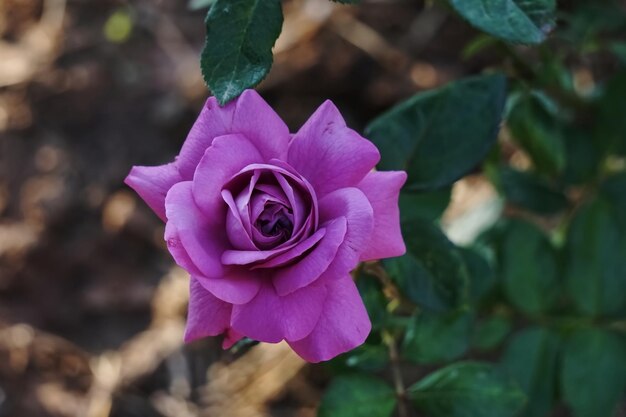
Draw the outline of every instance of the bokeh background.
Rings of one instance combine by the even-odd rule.
[[[164,226],[122,181],[132,165],[157,165],[174,158],[208,93],[201,78],[198,59],[204,40],[204,10],[195,10],[181,0],[0,0],[0,417],[71,416],[101,417],[284,416],[312,417],[329,377],[324,367],[307,365],[283,345],[242,346],[228,353],[221,350],[217,338],[183,346],[182,339],[187,298],[188,276],[173,264],[163,242]],[[294,131],[327,98],[334,100],[352,127],[359,130],[376,115],[405,98],[499,63],[501,58],[489,52],[469,55],[465,45],[477,32],[446,10],[417,1],[370,0],[357,7],[340,6],[325,0],[292,0],[284,2],[285,26],[277,44],[272,72],[258,89]],[[477,173],[457,183],[442,223],[457,242],[468,240],[464,234],[489,211],[497,197],[492,185]],[[581,90],[593,83],[593,73],[583,67],[573,75]]]

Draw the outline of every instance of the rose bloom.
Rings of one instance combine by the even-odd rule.
[[[136,191],[166,224],[165,239],[175,262],[191,274],[186,342],[224,333],[223,347],[227,348],[244,336],[263,342],[276,343],[284,340],[304,359],[311,362],[328,360],[363,343],[370,332],[371,323],[350,273],[359,262],[402,255],[405,251],[399,223],[398,195],[407,177],[404,172],[373,172],[380,157],[377,147],[348,127],[332,101],[324,102],[298,132],[292,135],[283,121],[255,91],[247,90],[236,100],[221,108],[213,97],[207,101],[174,162],[154,167],[133,167],[125,182]]]

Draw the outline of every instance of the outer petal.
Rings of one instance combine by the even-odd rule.
[[[328,360],[340,354],[350,350],[362,344],[367,337],[371,329],[371,324],[361,298],[355,285],[350,276],[347,275],[338,280],[329,281],[327,285],[328,295],[321,315],[313,331],[305,338],[295,342],[289,341],[290,345],[301,357],[310,362],[318,362]]]
[[[268,161],[274,158],[284,158],[290,137],[289,129],[279,116],[276,113],[255,90],[250,89],[243,92],[240,97],[236,100],[236,107],[233,120],[233,131],[242,133],[250,140],[254,143],[264,157],[264,161]]]
[[[319,201],[321,223],[340,217],[345,217],[347,221],[347,230],[345,238],[332,263],[324,274],[333,279],[343,276],[357,266],[361,254],[369,244],[374,223],[373,210],[369,201],[363,192],[356,188],[345,188],[330,193]]]
[[[327,294],[326,286],[314,284],[283,297],[278,296],[271,282],[266,280],[255,298],[247,304],[234,306],[231,322],[233,329],[253,339],[265,342],[274,343],[284,340],[298,340],[307,336],[314,328],[321,314]]]
[[[262,98],[253,90],[246,90],[239,98],[221,108],[213,96],[208,99],[184,144],[177,162],[185,180],[191,179],[197,166],[207,149],[213,144],[213,140],[219,136],[235,133],[243,134],[255,144],[261,152],[265,161],[275,157],[280,157],[286,148],[289,138],[288,128],[280,118]]]
[[[206,102],[188,135],[182,147],[180,154],[176,160],[179,169],[185,180],[191,180],[198,164],[202,158],[206,150],[211,146],[213,141],[216,137],[228,134],[233,133],[232,125],[232,121],[235,108],[235,101],[223,107],[219,106],[217,101],[214,97],[210,97]]]
[[[214,221],[223,222],[226,216],[226,205],[221,195],[222,188],[231,178],[245,167],[261,160],[261,155],[255,146],[245,137],[241,135],[229,135],[216,138],[211,147],[207,149],[198,165],[194,175],[193,184],[193,193],[195,201],[206,216]]]
[[[174,163],[158,166],[134,166],[126,178],[124,182],[138,193],[140,196],[157,215],[164,221],[166,221],[165,208],[165,197],[170,188],[175,184],[183,180],[177,168]]]
[[[167,222],[165,228],[165,239],[168,250],[177,264],[183,268],[192,275],[202,275],[200,271],[190,258],[182,243],[178,234],[178,231],[172,222]]]
[[[339,112],[332,102],[326,100],[295,135],[289,145],[288,156],[288,163],[296,169],[298,173],[311,182],[319,197],[337,189],[356,185],[377,163],[380,158],[377,148],[369,141],[363,138],[354,131],[346,127],[345,123]]]
[[[265,277],[260,273],[249,272],[245,270],[236,268],[226,268],[223,277],[215,278],[200,276],[194,276],[203,287],[219,299],[228,303],[235,304],[245,304],[254,298],[257,294]]]
[[[232,309],[232,305],[223,302],[204,289],[197,280],[192,278],[190,282],[190,297],[188,311],[187,323],[184,338],[185,342],[190,342],[208,336],[216,336],[228,330],[230,326],[230,320]]]
[[[228,349],[232,347],[235,343],[244,337],[245,336],[237,332],[233,329],[229,328],[226,333],[224,339],[222,343],[222,348],[224,349]]]
[[[326,230],[326,234],[319,244],[312,251],[299,261],[292,265],[283,268],[276,271],[272,280],[277,293],[281,296],[284,296],[309,285],[320,277],[333,261],[339,248],[343,242],[346,234],[347,223],[345,218],[339,218],[330,222],[325,226]]]
[[[207,277],[221,277],[225,273],[220,258],[228,244],[222,225],[216,224],[211,224],[197,206],[192,195],[192,183],[188,181],[174,185],[167,194],[166,201],[166,211],[168,222],[171,222],[177,232],[179,240],[192,263]],[[172,253],[177,261],[181,256],[177,249]]]
[[[404,255],[406,251],[400,228],[400,216],[398,203],[399,193],[407,178],[406,172],[401,171],[390,171],[386,172],[370,172],[357,186],[366,195],[372,206],[374,213],[374,226],[369,243],[359,259],[363,260],[379,259]]]

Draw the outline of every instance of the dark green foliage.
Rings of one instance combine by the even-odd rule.
[[[566,257],[566,272],[565,276],[568,292],[579,312],[591,315],[613,314],[623,310],[626,298],[626,235],[619,222],[616,208],[604,199],[597,199],[590,202],[580,209],[571,224],[567,234]]]
[[[423,220],[415,220],[403,224],[403,232],[408,253],[402,257],[386,260],[384,264],[390,277],[402,290],[409,299],[424,308],[439,311],[443,311],[456,308],[464,304],[467,300],[469,288],[469,278],[468,271],[460,251],[445,236],[437,227]]]
[[[509,202],[515,205],[539,214],[546,215],[551,215],[559,212],[565,209],[568,203],[567,198],[560,192],[553,187],[546,181],[540,177],[531,173],[520,171],[507,167],[501,167],[498,173],[499,184],[503,193]]]
[[[433,417],[513,417],[523,406],[526,400],[524,394],[515,383],[489,364],[473,362],[460,362],[441,369],[429,375],[409,388],[409,394],[416,407],[426,415]]]
[[[403,346],[403,353],[406,358],[420,364],[430,364],[448,362],[457,358],[464,354],[467,348],[473,319],[473,315],[467,311],[460,311],[443,314],[437,314],[425,312],[419,314],[414,318],[407,331]]]
[[[556,396],[558,355],[560,347],[560,337],[547,329],[537,327],[524,330],[516,335],[510,342],[502,358],[502,368],[519,383],[521,388],[531,400],[527,405],[522,415],[526,416],[539,417],[548,415],[554,404]]]
[[[500,250],[500,272],[504,290],[508,299],[519,309],[529,314],[536,314],[548,311],[555,301],[559,290],[559,274],[556,252],[543,232],[535,226],[526,222],[516,220],[508,223],[503,233]]]
[[[606,331],[597,329],[579,330],[568,338],[563,354],[561,378],[561,391],[566,402],[574,412],[576,417],[608,417],[612,416],[617,404],[624,399],[624,390],[626,386],[626,341],[623,334],[619,335]]]
[[[555,114],[556,109],[550,109],[550,103],[543,95],[533,94],[525,94],[513,99],[513,107],[508,117],[507,123],[515,140],[530,156],[537,170],[549,174],[560,173],[565,167],[566,150],[561,130]]]
[[[409,174],[405,189],[410,190],[427,190],[449,185],[474,168],[484,159],[496,140],[500,126],[506,91],[506,80],[501,74],[475,77],[452,83],[440,89],[418,94],[395,107],[372,122],[366,129],[366,134],[380,149],[382,157],[379,167],[384,170],[403,169]]]
[[[480,321],[477,323],[471,338],[471,346],[477,350],[486,351],[496,348],[505,338],[511,330],[511,321],[501,316],[493,316]]]
[[[450,0],[450,4],[472,25],[494,36],[513,43],[536,44],[545,40],[546,36],[554,27],[555,10],[556,4],[555,0]]]
[[[396,405],[396,399],[394,390],[382,380],[364,375],[343,375],[334,379],[326,391],[322,399],[318,413],[318,417],[390,417]]]
[[[202,73],[205,81],[212,92],[222,105],[240,95],[245,89],[253,87],[266,77],[271,67],[273,59],[271,50],[281,30],[283,19],[280,0],[216,0],[206,18],[207,37],[201,58]]]

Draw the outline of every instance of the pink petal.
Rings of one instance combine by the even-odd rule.
[[[192,275],[202,275],[200,271],[190,258],[182,243],[178,234],[178,231],[172,222],[167,222],[165,228],[165,239],[168,250],[177,264],[183,268]]]
[[[212,145],[213,140],[217,137],[233,133],[233,116],[235,109],[235,102],[230,103],[224,107],[220,107],[217,101],[214,97],[210,97],[206,102],[201,112],[189,133],[182,147],[180,154],[176,160],[179,169],[185,180],[191,180],[198,164],[204,155],[206,150]]]
[[[326,271],[333,261],[339,248],[343,242],[346,234],[346,218],[338,218],[325,225],[326,234],[317,246],[312,251],[297,262],[292,265],[279,269],[275,272],[272,280],[277,293],[281,296],[285,296],[310,284],[315,281]]]
[[[251,269],[262,268],[275,268],[287,264],[297,259],[312,248],[316,246],[319,241],[324,238],[326,232],[326,228],[320,228],[312,235],[298,243],[293,245],[289,249],[261,264],[256,265]]]
[[[345,188],[333,192],[320,199],[319,203],[321,223],[345,216],[347,223],[347,231],[343,242],[338,250],[334,260],[324,274],[333,278],[337,276],[343,276],[357,266],[361,254],[370,243],[374,223],[373,210],[369,201],[363,192],[356,188]]]
[[[389,171],[387,172],[371,172],[358,184],[358,188],[364,192],[371,204],[374,212],[374,227],[369,243],[359,258],[363,261],[399,256],[403,255],[406,251],[400,228],[400,221],[398,201],[400,190],[406,181],[407,175],[402,171]]]
[[[224,276],[217,278],[202,276],[195,277],[203,287],[219,299],[228,303],[235,304],[243,304],[247,303],[255,297],[259,291],[262,283],[266,278],[260,273],[249,272],[240,268],[225,268]]]
[[[226,218],[226,233],[230,242],[235,248],[245,250],[256,250],[256,247],[252,241],[247,229],[247,225],[244,223],[235,201],[230,191],[228,190],[222,190],[221,194],[224,201],[229,207]]]
[[[224,226],[216,223],[211,224],[197,206],[192,195],[192,182],[186,181],[174,185],[167,194],[166,201],[166,212],[168,223],[171,222],[177,232],[178,237],[189,258],[205,277],[221,277],[225,272],[220,260],[221,255],[228,245],[224,230]],[[175,259],[180,259],[179,247],[172,253]]]
[[[262,157],[256,147],[245,137],[241,135],[229,135],[216,138],[210,148],[207,149],[199,163],[195,172],[193,182],[193,193],[195,200],[202,211],[207,217],[218,222],[225,220],[226,214],[226,205],[221,196],[221,191],[224,185],[236,174],[249,165],[260,161]]]
[[[322,314],[312,332],[305,338],[294,342],[289,340],[290,345],[303,359],[314,363],[329,360],[362,344],[367,337],[371,329],[371,323],[356,286],[349,275],[338,280],[328,281],[327,286],[327,295]]]
[[[289,145],[288,156],[288,163],[296,169],[298,173],[311,182],[319,197],[337,189],[354,186],[376,165],[380,158],[377,148],[369,141],[363,138],[354,131],[346,127],[345,123],[339,112],[332,102],[325,101],[294,136]]]
[[[170,188],[175,184],[183,180],[177,168],[174,163],[158,166],[134,166],[126,178],[124,182],[139,194],[139,195],[158,216],[164,221],[166,220],[165,209],[165,197]]]
[[[233,306],[220,300],[215,297],[201,286],[198,281],[192,278],[190,282],[190,297],[188,311],[187,323],[184,338],[185,342],[190,342],[208,336],[216,336],[228,330],[230,326],[230,319]]]
[[[236,107],[233,120],[233,131],[243,133],[259,150],[263,156],[265,162],[273,158],[277,158],[284,159],[290,138],[290,134],[287,126],[271,107],[264,100],[255,90],[250,89],[243,92],[240,97],[236,100]]]
[[[254,266],[251,269],[263,268],[267,268],[279,266],[291,261],[313,247],[326,233],[326,229],[319,229],[318,231],[305,240],[278,249],[261,251],[258,250],[254,251],[226,250],[222,255],[222,263],[225,265],[247,265],[261,261],[268,261]]]
[[[231,325],[235,330],[253,339],[265,342],[276,343],[284,339],[289,340],[298,340],[307,336],[315,326],[321,313],[327,293],[325,286],[314,284],[283,297],[278,295],[270,281],[264,281],[261,289],[255,298],[247,304],[233,306]]]
[[[233,329],[229,328],[225,334],[224,340],[223,340],[222,344],[222,348],[225,349],[230,349],[233,345],[244,337],[245,336],[237,332]]]

